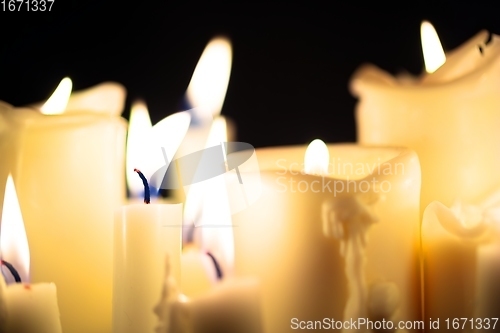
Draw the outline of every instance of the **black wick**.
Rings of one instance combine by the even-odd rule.
[[[144,187],[144,203],[149,204],[150,204],[150,190],[147,179],[146,178],[141,171],[135,168],[133,172],[137,172],[143,183]]]
[[[216,272],[216,273],[218,280],[220,280],[224,277],[223,276],[222,270],[218,262],[214,256],[209,252],[205,253],[212,259]]]
[[[10,272],[14,278],[16,283],[22,283],[21,278],[19,274],[12,264],[9,263],[9,262],[2,260],[1,260],[0,264],[6,267]]]

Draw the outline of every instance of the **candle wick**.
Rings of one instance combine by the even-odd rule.
[[[144,203],[149,204],[150,204],[150,190],[147,179],[146,178],[142,172],[136,168],[135,167],[134,172],[137,172],[143,183],[144,187]]]
[[[6,267],[10,272],[14,278],[16,283],[20,283],[22,282],[19,274],[12,264],[4,260],[1,260],[0,264]]]
[[[209,252],[205,253],[212,259],[216,272],[217,278],[218,280],[222,280],[223,276],[222,270],[218,262],[214,256]]]

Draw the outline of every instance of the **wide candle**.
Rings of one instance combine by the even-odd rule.
[[[350,84],[352,92],[359,100],[356,111],[358,142],[364,144],[407,146],[415,150],[419,157],[422,168],[422,211],[432,200],[439,200],[448,207],[457,198],[466,202],[473,202],[479,200],[498,186],[500,182],[500,131],[496,128],[500,120],[500,96],[495,88],[500,84],[500,38],[483,30],[461,46],[446,55],[446,62],[434,72],[409,80],[393,77],[384,71],[372,65],[364,66],[355,73]],[[438,56],[442,59],[441,50],[438,50]],[[426,64],[430,61],[426,58]]]
[[[109,333],[111,329],[113,211],[122,203],[125,194],[124,179],[124,157],[126,122],[120,116],[124,104],[125,90],[120,84],[108,83],[74,94],[69,101],[70,108],[57,110],[61,114],[43,114],[34,109],[3,106],[0,115],[0,152],[7,162],[0,165],[0,187],[10,169],[16,184],[33,260],[31,273],[33,282],[52,281],[58,286],[63,331],[75,333]]]
[[[322,321],[325,317],[346,320],[361,318],[373,320],[420,320],[419,223],[420,167],[415,153],[407,149],[367,147],[345,144],[328,146],[327,164],[320,167],[321,175],[308,174],[304,169],[305,146],[256,149],[262,183],[262,194],[254,204],[233,216],[235,244],[235,277],[256,277],[261,285],[263,322],[265,332],[291,332],[299,321]],[[252,171],[243,164],[239,167],[244,182],[252,182]],[[325,163],[325,157],[318,157],[321,163]],[[253,170],[255,177],[259,176],[259,170]]]
[[[0,276],[0,331],[6,333],[62,333],[57,298],[56,287],[54,283],[43,283],[29,284],[29,275],[30,255],[18,199],[12,177],[9,175],[7,180],[1,218],[0,232],[1,266],[9,268],[4,271],[7,276],[14,276],[16,282],[6,286],[4,278]]]

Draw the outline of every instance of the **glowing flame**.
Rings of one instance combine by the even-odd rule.
[[[151,140],[150,136],[152,125],[146,104],[142,101],[137,101],[132,105],[128,130],[127,143],[126,168],[126,174],[128,187],[131,194],[133,197],[139,196],[145,191],[141,180],[133,170],[136,168],[140,169],[145,175],[150,176],[148,166],[148,160],[150,153],[148,148],[151,146]]]
[[[188,112],[184,111],[175,113],[163,119],[152,127],[152,138],[155,143],[155,150],[154,155],[155,159],[151,163],[155,171],[166,164],[165,158],[168,158],[168,164],[172,161],[173,157],[181,144],[189,128],[191,117]]]
[[[421,37],[422,49],[426,71],[429,73],[433,73],[446,62],[446,57],[439,38],[437,33],[432,24],[427,21],[423,21],[421,25]]]
[[[0,249],[2,259],[12,264],[19,274],[21,278],[22,282],[29,282],[30,256],[28,243],[26,233],[14,183],[11,175],[9,175],[6,184],[2,213],[0,229]]]
[[[44,114],[51,115],[56,114],[60,114],[64,112],[71,94],[72,88],[72,82],[70,78],[66,77],[60,83],[54,92],[49,98],[43,105],[39,110]]]
[[[187,90],[187,95],[191,105],[196,109],[193,109],[195,116],[202,121],[211,121],[212,117],[219,115],[221,111],[229,80],[232,61],[232,51],[230,41],[224,38],[215,38],[209,42],[200,58],[192,76],[190,83]]]
[[[136,168],[140,169],[147,178],[151,177],[157,170],[169,164],[185,136],[189,127],[191,116],[186,112],[179,112],[166,117],[152,127],[148,111],[145,102],[139,101],[132,106],[129,125],[129,131],[127,141],[127,154],[126,161],[127,181],[131,195],[136,197],[142,195],[144,188],[141,180],[133,170]],[[169,161],[164,161],[166,157]]]
[[[308,174],[323,175],[328,175],[329,156],[329,152],[328,148],[325,143],[321,140],[315,138],[309,145],[306,150],[304,161],[304,172]]]
[[[231,213],[224,175],[218,176],[190,186],[186,200],[185,207],[185,221],[200,227],[201,246],[204,251],[212,254],[216,259],[220,265],[224,274],[231,274],[234,258],[233,232],[232,228]],[[218,145],[223,149],[223,142],[227,142],[227,128],[225,118],[216,118],[212,124],[207,141],[206,148]],[[224,156],[227,154],[223,151]]]

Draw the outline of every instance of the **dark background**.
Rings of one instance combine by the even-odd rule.
[[[0,99],[15,105],[22,105],[46,99],[64,76],[71,76],[76,91],[109,80],[121,82],[128,90],[127,105],[123,115],[128,118],[130,102],[139,97],[147,101],[153,123],[182,108],[183,97],[192,73],[205,46],[212,37],[222,34],[230,38],[233,45],[233,69],[222,113],[236,121],[239,139],[258,147],[275,145],[304,144],[315,138],[330,142],[356,141],[354,115],[355,100],[348,91],[349,76],[363,63],[370,62],[394,74],[405,70],[413,74],[421,73],[423,66],[420,44],[420,24],[423,19],[430,20],[437,29],[445,50],[452,50],[483,28],[500,34],[500,16],[494,6],[476,2],[472,4],[453,1],[429,2],[390,2],[386,7],[379,3],[368,7],[362,2],[355,1],[348,5],[324,2],[302,4],[278,3],[242,3],[201,5],[197,2],[123,1],[90,0],[86,1],[55,0],[51,12],[9,12],[0,7]]]

